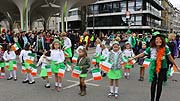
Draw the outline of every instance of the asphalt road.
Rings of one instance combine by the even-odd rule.
[[[94,81],[91,79],[92,77],[90,73],[87,79],[87,95],[83,97],[79,96],[78,93],[79,92],[78,79],[76,79],[72,78],[70,73],[68,72],[67,71],[63,80],[63,87],[61,91],[57,93],[54,89],[54,79],[50,77],[51,84],[51,88],[44,88],[45,81],[44,81],[40,78],[37,76],[35,80],[37,82],[36,83],[32,85],[26,84],[22,84],[22,80],[24,79],[24,75],[19,72],[18,73],[18,81],[9,81],[1,79],[0,80],[0,101],[150,101],[150,84],[147,80],[147,71],[146,69],[146,74],[145,81],[142,82],[138,81],[139,75],[139,66],[135,65],[131,72],[131,75],[130,80],[122,79],[120,81],[120,90],[119,88],[120,95],[118,99],[113,98],[109,98],[108,99],[107,94],[109,91],[109,85],[108,80],[106,77],[102,79],[104,80],[98,81]],[[169,80],[167,85],[163,87],[163,91],[161,99],[161,101],[180,101],[180,74],[176,73],[173,78],[177,80],[177,82],[170,80]],[[89,57],[90,56],[94,53],[94,49],[90,49],[88,53]],[[178,64],[180,65],[180,59],[177,59]]]

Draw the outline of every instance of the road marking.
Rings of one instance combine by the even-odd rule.
[[[180,74],[180,72],[173,72],[176,74]]]
[[[67,89],[72,88],[79,85],[79,81],[69,80],[66,81],[76,83],[71,85],[70,85],[63,88],[63,90]],[[97,87],[101,86],[100,85],[92,83],[86,83],[93,80],[93,78],[90,79],[86,80],[85,79],[86,85],[88,85]]]
[[[33,78],[35,79],[42,78],[38,75]],[[53,77],[49,77],[47,78],[51,78]]]

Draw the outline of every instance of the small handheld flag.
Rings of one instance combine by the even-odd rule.
[[[93,81],[94,80],[102,80],[102,78],[101,73],[99,68],[96,68],[92,70]]]
[[[143,67],[148,68],[151,62],[151,59],[146,58],[143,63]]]
[[[76,66],[73,70],[71,76],[74,78],[79,78],[79,77],[81,73],[82,72],[80,67],[78,66]]]
[[[52,76],[52,70],[50,65],[49,65],[45,66],[45,67],[47,71],[47,76]]]
[[[64,77],[66,68],[64,64],[63,63],[59,65],[60,67],[58,71],[58,76],[60,77]]]
[[[74,55],[72,59],[72,62],[75,63],[77,62],[78,56],[76,55]]]
[[[18,42],[13,45],[11,47],[12,50],[15,51],[19,50],[21,47],[19,43]]]
[[[104,62],[101,62],[99,66],[101,70],[105,72],[109,72],[110,68],[111,70],[112,64],[113,63],[102,61]]]

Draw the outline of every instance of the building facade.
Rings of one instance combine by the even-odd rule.
[[[100,31],[108,33],[112,31],[126,31],[129,29],[141,33],[146,32],[150,32],[152,29],[157,30],[162,30],[161,27],[161,23],[162,19],[161,14],[161,10],[163,10],[164,9],[162,5],[161,6],[161,1],[157,0],[98,0],[97,2],[92,4],[88,6],[88,12],[87,16],[88,20],[87,30],[98,32]]]

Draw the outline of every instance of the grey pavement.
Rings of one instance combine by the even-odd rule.
[[[54,89],[54,79],[50,77],[51,84],[51,88],[45,88],[44,86],[45,82],[40,78],[36,76],[36,83],[32,85],[27,84],[23,84],[21,83],[24,78],[24,75],[19,72],[18,73],[18,81],[9,81],[1,79],[0,80],[0,101],[150,101],[150,84],[147,80],[147,71],[146,69],[146,74],[145,81],[141,82],[138,81],[139,75],[139,66],[135,65],[131,72],[131,76],[130,80],[122,79],[120,81],[120,88],[119,93],[120,91],[120,97],[117,99],[113,98],[109,98],[108,99],[107,94],[109,90],[109,85],[108,80],[106,77],[102,79],[104,80],[99,81],[95,81],[91,80],[92,76],[90,73],[87,79],[88,86],[87,87],[87,95],[83,97],[82,97],[78,95],[79,89],[77,82],[78,84],[78,79],[76,79],[72,78],[70,73],[67,71],[63,80],[63,88],[60,92],[56,92]],[[161,99],[161,101],[180,101],[180,74],[176,73],[173,78],[177,80],[177,82],[170,80],[168,82],[167,86],[163,86],[163,91]],[[90,57],[94,53],[94,49],[90,49],[88,53]],[[180,65],[180,59],[177,59],[178,64]]]

